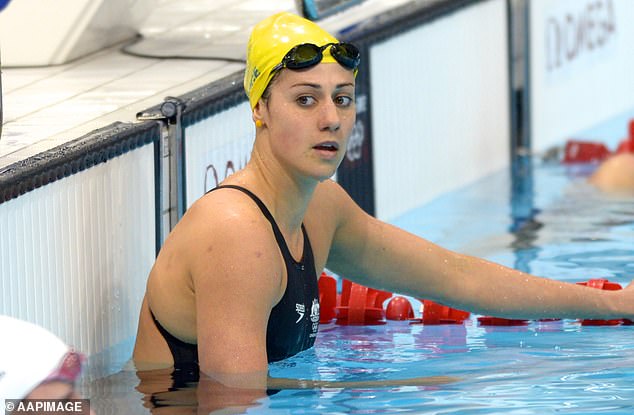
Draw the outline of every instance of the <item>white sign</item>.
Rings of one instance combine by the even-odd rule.
[[[529,77],[531,138],[533,150],[538,152],[563,143],[574,134],[634,108],[634,77],[631,73],[634,63],[634,0],[532,0],[528,2],[530,10],[530,72]]]

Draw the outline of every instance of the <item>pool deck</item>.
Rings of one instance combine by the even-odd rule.
[[[0,170],[9,165],[60,145],[115,122],[136,122],[136,113],[160,103],[168,96],[178,96],[219,80],[244,68],[241,51],[245,50],[249,32],[254,23],[276,11],[295,11],[295,2],[291,0],[184,0],[177,2],[160,0],[140,29],[141,38],[134,45],[129,42],[111,47],[59,66],[19,68],[2,68],[3,110],[3,127],[0,139]],[[327,18],[319,23],[333,33],[408,2],[404,0],[387,1],[367,0],[341,13]],[[139,52],[149,51],[154,57],[141,57]],[[173,56],[197,56],[206,58],[184,59]],[[124,52],[125,47],[136,54]]]

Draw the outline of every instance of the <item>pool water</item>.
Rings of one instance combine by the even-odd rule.
[[[583,326],[574,320],[539,322],[513,327],[482,327],[473,316],[462,325],[426,325],[392,321],[380,326],[340,326],[333,323],[322,325],[315,347],[292,358],[270,365],[271,376],[334,381],[377,381],[443,375],[455,377],[456,382],[434,386],[386,386],[285,390],[252,400],[248,405],[233,406],[235,394],[204,395],[221,413],[280,414],[595,414],[634,414],[634,326]],[[513,176],[504,170],[403,215],[392,222],[448,248],[479,256],[538,275],[574,282],[603,277],[626,286],[634,276],[634,199],[602,194],[584,182],[594,165],[568,166],[524,160]],[[133,370],[123,370],[115,375],[83,384],[83,390],[97,413],[164,414],[197,413],[198,402],[202,399],[194,384],[173,385],[166,372],[140,379]]]

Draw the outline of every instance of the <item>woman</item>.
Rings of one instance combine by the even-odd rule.
[[[0,346],[0,403],[3,410],[15,409],[19,413],[18,400],[28,399],[40,401],[47,399],[53,399],[63,403],[68,400],[81,398],[75,384],[81,373],[82,356],[70,348],[56,336],[48,331],[34,324],[6,316],[0,316],[0,331],[3,336]],[[77,406],[72,407],[76,412],[80,408],[82,414],[93,413],[86,404],[77,402]]]
[[[256,127],[256,137],[250,161],[245,168],[226,179],[221,186],[202,197],[187,212],[166,241],[151,272],[142,309],[134,358],[139,368],[197,363],[202,372],[225,384],[252,388],[266,387],[268,364],[311,347],[318,327],[317,277],[325,267],[360,284],[437,301],[473,312],[512,318],[593,318],[634,317],[634,292],[629,287],[619,292],[608,292],[536,277],[480,259],[451,252],[365,214],[336,182],[330,180],[342,159],[355,119],[355,78],[359,57],[353,45],[342,44],[315,24],[286,12],[267,18],[255,27],[249,41],[244,85]]]

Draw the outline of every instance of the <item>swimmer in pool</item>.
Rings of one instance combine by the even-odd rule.
[[[317,279],[324,267],[362,285],[436,301],[475,313],[511,318],[634,318],[634,290],[604,291],[529,275],[482,259],[452,252],[366,214],[337,183],[330,179],[342,160],[355,120],[355,78],[360,57],[356,47],[339,41],[313,23],[287,12],[269,17],[255,26],[249,40],[244,84],[257,132],[249,163],[193,204],[167,238],[150,273],[139,322],[134,361],[139,369],[164,367],[199,368],[205,375],[230,386],[261,389],[277,381],[268,378],[268,363],[288,357],[313,346],[318,326],[318,300]]]
[[[34,324],[0,314],[0,331],[2,338],[0,345],[0,408],[6,408],[4,400],[31,399],[53,399],[64,400],[81,398],[75,384],[81,373],[82,356],[70,348],[56,336],[43,328]]]
[[[596,187],[606,192],[620,194],[634,194],[634,153],[623,152],[612,156],[605,160],[589,178],[589,182]]]

